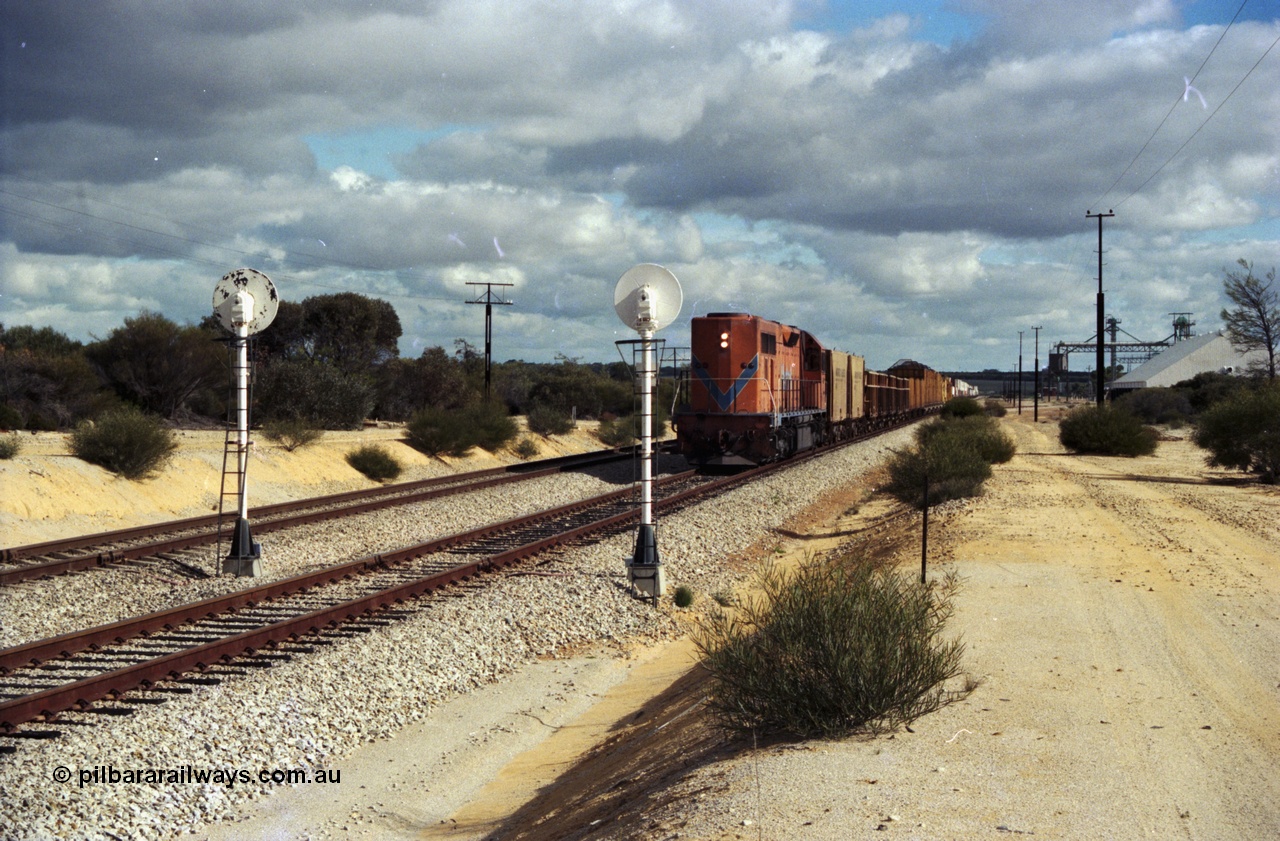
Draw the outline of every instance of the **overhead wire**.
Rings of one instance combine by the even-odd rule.
[[[1176,150],[1167,159],[1127,196],[1114,206],[1119,208],[1142,189],[1176,158],[1179,153],[1188,145],[1222,108],[1280,41],[1279,35],[1257,61],[1214,110]]]
[[[1173,113],[1179,103],[1180,99],[1185,97],[1185,91],[1182,97],[1176,97],[1164,117],[1133,158],[1111,185],[1107,189],[1091,206],[1100,207],[1103,201],[1120,182],[1146,150]],[[1249,0],[1243,0],[1236,12],[1196,71],[1187,82],[1188,86],[1193,84],[1229,31],[1232,27],[1247,4]]]

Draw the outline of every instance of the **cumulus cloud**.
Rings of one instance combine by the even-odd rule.
[[[960,0],[952,6],[979,22],[975,35],[943,46],[919,39],[913,10],[822,32],[794,25],[802,7],[770,1],[591,0],[585,3],[391,2],[364,9],[345,3],[87,4],[68,16],[53,2],[0,6],[6,91],[0,128],[4,322],[48,324],[80,337],[150,307],[183,321],[203,316],[213,281],[231,267],[251,264],[271,274],[287,298],[348,289],[385,297],[401,312],[407,352],[477,332],[478,319],[465,304],[467,279],[513,282],[517,306],[503,309],[504,335],[527,358],[612,358],[616,328],[609,303],[613,282],[635,262],[664,262],[682,278],[689,310],[749,310],[808,327],[826,340],[887,364],[902,355],[962,368],[1005,364],[1007,336],[1035,322],[1063,339],[1087,339],[1097,255],[1086,210],[1117,206],[1108,230],[1107,276],[1126,326],[1151,338],[1174,309],[1199,311],[1207,327],[1220,307],[1221,270],[1241,255],[1265,265],[1280,239],[1280,91],[1258,73],[1231,92],[1280,32],[1280,21],[1237,22],[1195,82],[1209,106],[1180,102],[1185,84],[1221,36],[1226,22],[1187,26],[1174,0],[1089,0],[1067,6],[1006,0]]]

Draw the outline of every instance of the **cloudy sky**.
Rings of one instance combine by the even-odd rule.
[[[483,311],[469,282],[500,282],[514,306],[495,308],[495,359],[616,361],[615,340],[631,338],[611,308],[616,280],[637,262],[662,263],[679,277],[685,294],[681,319],[659,335],[686,345],[690,315],[744,310],[808,328],[829,345],[863,354],[877,368],[908,355],[944,370],[1016,367],[1020,329],[1029,369],[1034,326],[1041,326],[1041,359],[1056,340],[1086,341],[1094,334],[1098,225],[1085,212],[1115,210],[1104,229],[1107,310],[1143,341],[1168,337],[1173,312],[1192,312],[1199,333],[1219,328],[1223,272],[1242,256],[1266,271],[1280,259],[1280,2],[1229,0],[541,0],[254,0],[115,2],[0,1],[0,322],[52,327],[86,341],[146,308],[186,322],[208,313],[217,278],[242,265],[268,273],[286,300],[348,290],[390,301],[403,322],[402,355],[462,338],[483,344]]]

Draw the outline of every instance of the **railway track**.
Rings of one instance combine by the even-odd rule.
[[[218,675],[266,666],[327,643],[325,635],[362,633],[395,620],[399,604],[501,569],[554,548],[625,527],[637,521],[635,486],[481,528],[135,618],[0,650],[0,736],[11,738],[50,738],[59,733],[33,723],[52,723],[65,711],[128,713],[130,703],[159,703],[165,693],[191,691],[185,684],[218,681]],[[711,477],[688,471],[655,481],[655,509],[666,511],[828,452],[829,448],[727,477]]]
[[[179,680],[199,680],[188,675],[221,668],[266,665],[310,644],[297,641],[339,626],[356,632],[389,621],[380,614],[400,603],[507,566],[557,546],[629,524],[637,518],[632,487],[557,508],[227,595],[0,651],[0,730],[13,737],[18,726],[37,719],[54,720],[63,710],[94,709],[93,704],[138,689],[164,692],[183,691]],[[748,479],[747,474],[714,479],[690,471],[661,480],[658,507],[668,508]]]
[[[204,516],[0,550],[0,586],[49,576],[126,564],[162,561],[173,565],[178,573],[192,578],[207,577],[208,573],[190,559],[189,553],[219,542],[219,515]],[[491,487],[534,479],[563,471],[631,458],[634,454],[628,449],[559,457],[534,462],[263,506],[249,510],[255,534],[260,534]]]

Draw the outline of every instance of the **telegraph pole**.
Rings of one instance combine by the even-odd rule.
[[[1104,344],[1104,303],[1103,280],[1103,219],[1115,216],[1114,211],[1109,209],[1107,213],[1094,214],[1086,211],[1086,218],[1098,218],[1098,274],[1097,311],[1096,317],[1097,323],[1097,349],[1096,356],[1097,378],[1097,404],[1100,409],[1104,404],[1105,367]]]
[[[1038,334],[1042,327],[1036,326],[1031,329],[1035,331],[1035,365],[1033,406],[1034,404],[1033,421],[1038,423],[1038,399],[1040,388],[1040,381],[1039,377],[1040,371],[1038,353]]]
[[[1019,331],[1019,337],[1018,379],[1017,394],[1017,404],[1018,414],[1021,415],[1022,411],[1023,383],[1023,336],[1025,331]]]
[[[485,304],[485,348],[484,352],[485,364],[485,400],[490,398],[491,375],[492,319],[492,308],[493,304],[504,305],[513,305],[511,301],[502,299],[501,294],[494,296],[493,287],[512,287],[512,283],[488,282],[466,282],[470,286],[486,286],[485,292],[478,294],[476,299],[465,301],[469,304]]]

